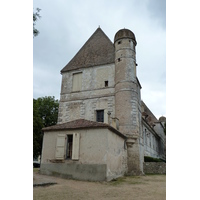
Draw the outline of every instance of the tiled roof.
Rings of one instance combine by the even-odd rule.
[[[77,120],[76,120],[68,122],[61,124],[59,124],[43,128],[42,131],[49,131],[66,130],[78,129],[95,128],[106,128],[110,130],[115,133],[121,137],[125,139],[127,137],[120,132],[111,126],[105,123],[98,122],[86,120],[84,119],[79,119]]]
[[[72,70],[88,67],[113,63],[115,62],[114,47],[114,45],[102,30],[101,28],[98,28],[83,46],[78,52],[72,59],[61,71],[61,73]]]
[[[142,106],[144,110],[143,111],[142,116],[144,116],[146,121],[151,125],[156,122],[158,122],[157,118],[154,116],[154,115],[142,100],[141,102],[141,106]]]
[[[134,33],[133,32],[129,30],[124,28],[124,29],[119,30],[115,35],[114,40],[115,43],[116,41],[121,39],[124,38],[129,38],[133,40],[136,46],[137,44],[136,39]]]

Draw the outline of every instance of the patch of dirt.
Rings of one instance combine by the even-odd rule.
[[[137,176],[121,177],[114,181],[108,182],[92,182],[72,180],[49,176],[41,175],[37,172],[34,172],[34,176],[33,183],[39,183],[43,182],[44,183],[53,182],[58,184],[42,187],[33,187],[33,199],[36,200],[62,200],[60,199],[87,200],[106,199],[113,200],[146,200],[166,200],[166,175],[157,175]]]

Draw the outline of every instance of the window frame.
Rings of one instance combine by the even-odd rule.
[[[55,152],[55,159],[58,160],[79,160],[80,138],[80,133],[64,134],[65,133],[61,134],[57,134],[57,138]],[[70,146],[70,151],[69,148],[69,142],[71,143]]]
[[[71,160],[72,159],[73,149],[73,134],[67,134],[66,137],[66,154],[65,159],[67,160]],[[69,143],[69,138],[71,140]],[[70,146],[69,144],[70,142]],[[72,155],[69,155],[70,154]]]
[[[99,122],[104,122],[104,109],[100,109],[102,110],[96,110],[96,121]],[[99,121],[99,119],[100,119],[100,120]]]

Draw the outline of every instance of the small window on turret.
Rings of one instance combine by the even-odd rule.
[[[121,41],[119,41],[118,44],[121,44]]]
[[[118,58],[118,62],[122,61],[120,60],[122,59]]]

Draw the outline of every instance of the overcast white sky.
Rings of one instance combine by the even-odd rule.
[[[56,99],[60,99],[61,79],[60,71],[73,57],[100,25],[101,28],[113,43],[115,34],[119,29],[126,28],[134,32],[137,41],[136,52],[136,57],[138,65],[137,70],[137,75],[142,87],[142,99],[158,119],[162,115],[166,116],[166,4],[165,0],[108,0],[78,0],[74,1],[64,0],[51,1],[45,0],[33,0],[34,12],[37,7],[41,9],[40,13],[41,17],[36,23],[36,27],[41,33],[33,39],[33,98],[48,96],[55,96]]]

